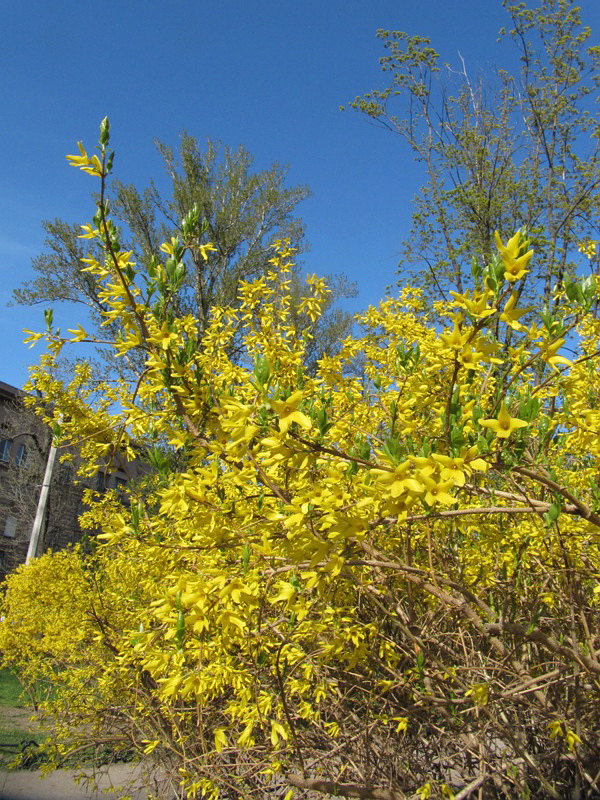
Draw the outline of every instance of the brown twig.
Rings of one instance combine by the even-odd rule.
[[[359,798],[362,800],[406,800],[406,795],[402,792],[398,790],[390,790],[377,787],[365,786],[354,784],[344,784],[329,780],[304,778],[294,774],[288,774],[286,777],[288,782],[296,787],[331,795],[352,798]]]

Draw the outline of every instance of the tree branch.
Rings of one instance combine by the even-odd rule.
[[[333,781],[318,779],[306,779],[294,774],[286,775],[288,783],[300,788],[331,795],[352,798],[359,798],[362,800],[406,800],[406,795],[402,792],[398,790],[390,790],[376,787],[362,786],[355,784],[343,784]]]

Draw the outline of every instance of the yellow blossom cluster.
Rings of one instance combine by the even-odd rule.
[[[267,275],[240,286],[240,307],[215,309],[202,336],[193,318],[170,315],[167,304],[150,304],[129,253],[115,252],[100,212],[100,224],[84,228],[106,248],[105,263],[88,258],[86,268],[101,288],[107,319],[121,321],[123,334],[111,345],[118,354],[140,353],[145,363],[136,385],[90,387],[90,373],[80,368],[69,384],[54,378],[51,354],[32,373],[45,395],[48,422],[62,410],[61,440],[81,447],[88,474],[113,452],[146,452],[154,468],[123,504],[114,496],[92,498],[84,522],[97,533],[87,550],[45,556],[8,580],[0,636],[5,662],[23,670],[32,683],[61,669],[61,689],[42,702],[63,723],[54,739],[65,749],[110,736],[172,771],[187,797],[247,796],[275,783],[344,795],[347,785],[373,786],[372,764],[381,788],[400,792],[399,777],[421,796],[452,796],[449,780],[431,777],[425,741],[441,741],[467,777],[477,758],[517,786],[550,784],[541,759],[593,749],[599,715],[593,703],[600,675],[592,624],[599,612],[600,528],[598,359],[600,330],[591,310],[597,300],[595,284],[588,285],[578,306],[557,301],[551,320],[519,306],[517,288],[534,254],[522,233],[497,242],[504,282],[488,278],[437,309],[447,323],[441,331],[427,314],[418,291],[408,290],[359,316],[361,331],[309,373],[304,364],[308,330],[299,334],[292,323],[289,244],[278,243]],[[303,312],[314,321],[328,293],[324,281],[311,277]],[[82,149],[70,162],[95,174],[106,169],[103,149],[98,166]],[[172,291],[167,268],[155,270],[153,295]],[[82,328],[73,328],[71,340],[44,334],[57,347],[89,338]],[[171,240],[160,251],[172,259],[182,245]],[[243,342],[242,354],[230,355],[234,336]]]

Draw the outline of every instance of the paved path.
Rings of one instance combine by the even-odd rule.
[[[47,774],[44,778],[39,771],[20,770],[9,772],[0,772],[0,800],[102,800],[115,799],[115,793],[110,791],[110,787],[125,787],[129,781],[138,777],[139,765],[116,764],[102,771],[97,792],[85,788],[85,784],[77,784],[74,779],[75,772],[71,770],[57,770]],[[130,794],[132,800],[148,800],[147,790],[137,789]]]

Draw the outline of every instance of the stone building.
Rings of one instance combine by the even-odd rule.
[[[0,578],[25,561],[51,444],[51,432],[35,413],[24,405],[25,392],[0,381]],[[116,459],[110,466],[100,466],[95,476],[86,482],[76,478],[74,464],[61,462],[58,457],[54,465],[36,556],[48,550],[61,549],[82,539],[83,534],[77,517],[86,509],[83,503],[83,492],[87,487],[102,492],[111,489],[123,490],[132,478],[137,478],[146,471],[142,462],[123,463]],[[125,492],[122,501],[127,502]]]

